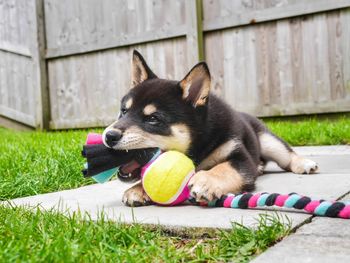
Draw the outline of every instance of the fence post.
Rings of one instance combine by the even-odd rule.
[[[45,25],[44,8],[44,0],[33,0],[35,5],[34,12],[34,26],[33,39],[31,47],[33,58],[34,69],[36,74],[36,81],[37,85],[36,90],[36,129],[49,129],[50,114],[49,95],[48,84],[47,67],[45,55],[46,49]]]
[[[186,16],[187,32],[186,36],[187,44],[187,53],[188,65],[191,67],[200,61],[204,60],[203,32],[202,27],[203,22],[202,21],[202,0],[186,0]]]

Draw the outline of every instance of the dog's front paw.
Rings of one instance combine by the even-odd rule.
[[[318,169],[318,167],[317,163],[309,159],[304,158],[299,156],[294,156],[292,159],[291,163],[290,168],[293,173],[300,174],[309,174],[316,173]]]
[[[219,178],[209,171],[199,171],[191,178],[188,185],[190,189],[190,193],[193,198],[198,202],[208,202],[219,198],[223,195],[226,194],[222,186],[224,182],[220,182]]]
[[[122,200],[124,204],[128,206],[135,207],[149,205],[152,203],[150,199],[143,189],[141,183],[138,184],[132,187],[126,191],[125,192]]]

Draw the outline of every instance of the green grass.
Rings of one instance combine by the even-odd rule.
[[[17,132],[0,128],[0,152],[0,200],[3,200],[49,192],[78,187],[84,185],[92,183],[92,180],[87,180],[82,177],[81,171],[84,161],[80,155],[82,146],[86,137],[87,131],[51,132]]]
[[[270,129],[276,134],[280,136],[290,144],[294,146],[313,145],[329,145],[350,144],[350,117],[345,116],[340,118],[334,119],[321,119],[313,118],[295,121],[285,120],[266,120],[265,122]]]
[[[0,257],[3,262],[192,262],[223,261],[246,262],[255,255],[263,251],[289,233],[291,223],[280,217],[263,215],[259,218],[255,230],[235,223],[231,231],[216,231],[211,238],[197,238],[174,236],[170,236],[159,228],[150,228],[138,224],[128,225],[118,224],[105,220],[102,215],[97,221],[92,221],[78,213],[74,213],[70,216],[65,216],[54,211],[42,212],[38,209],[30,210],[19,207],[11,208],[0,206]]]

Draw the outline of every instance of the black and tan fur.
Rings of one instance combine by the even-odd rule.
[[[189,73],[180,81],[160,79],[150,70],[144,59],[138,52],[134,50],[132,66],[132,87],[129,92],[122,100],[120,114],[118,120],[105,129],[103,136],[106,145],[116,149],[130,149],[150,147],[158,147],[164,150],[177,150],[186,154],[196,163],[197,171],[190,181],[191,195],[199,201],[210,201],[230,192],[234,193],[253,190],[256,178],[262,173],[266,161],[274,161],[285,170],[297,173],[314,173],[317,169],[316,163],[297,155],[285,142],[270,132],[261,121],[254,117],[234,110],[222,100],[210,93],[210,75],[207,65],[203,62],[195,65]],[[135,206],[149,204],[149,197],[143,192],[140,182],[125,192],[123,202],[128,205]]]

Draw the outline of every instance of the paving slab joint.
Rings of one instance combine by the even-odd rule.
[[[342,195],[338,198],[335,200],[338,201],[344,199],[345,197],[349,195],[350,197],[350,191],[346,192],[346,193]],[[346,201],[350,201],[350,199],[348,200],[343,200]]]

